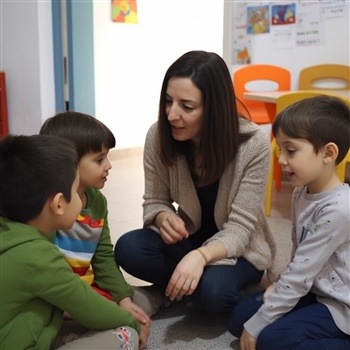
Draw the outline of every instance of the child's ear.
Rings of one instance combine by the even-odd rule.
[[[50,203],[50,207],[52,211],[55,215],[61,215],[63,214],[63,210],[62,201],[64,198],[62,193],[57,193],[52,199]]]
[[[335,162],[337,157],[338,157],[339,151],[338,146],[333,142],[329,142],[323,147],[324,153],[324,162],[326,163]]]

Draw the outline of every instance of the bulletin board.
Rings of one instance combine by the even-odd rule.
[[[278,65],[289,69],[292,74],[292,90],[297,87],[299,71],[303,68],[314,64],[334,63],[350,65],[349,28],[349,2],[344,0],[320,1],[302,1],[264,2],[234,2],[232,9],[232,42],[231,59],[232,71],[243,65],[261,63]]]

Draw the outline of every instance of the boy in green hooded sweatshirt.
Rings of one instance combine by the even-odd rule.
[[[9,135],[0,140],[0,262],[1,270],[0,293],[0,349],[41,349],[46,350],[51,349],[62,324],[64,309],[82,325],[92,330],[59,349],[116,349],[127,345],[131,350],[145,347],[149,333],[149,325],[140,325],[131,314],[114,303],[101,296],[73,272],[58,249],[48,239],[48,234],[54,230],[71,228],[82,207],[81,201],[77,192],[79,184],[79,176],[77,154],[73,145],[64,139],[44,135],[22,136]]]

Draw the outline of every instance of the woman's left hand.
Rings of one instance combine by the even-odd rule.
[[[191,295],[196,289],[203,272],[205,266],[205,262],[201,254],[197,250],[193,250],[183,257],[176,267],[168,284],[165,292],[166,296],[168,296],[170,300],[174,300],[178,296],[187,295]]]

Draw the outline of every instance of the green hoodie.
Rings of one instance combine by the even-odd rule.
[[[89,285],[74,274],[62,255],[54,244],[50,243],[47,236],[31,226],[11,221],[0,216],[0,349],[49,349],[60,328],[63,317],[63,310],[68,312],[75,320],[84,326],[95,330],[112,329],[123,325],[132,327],[140,334],[140,326],[130,313],[122,309],[115,303],[110,301],[96,293]]]

